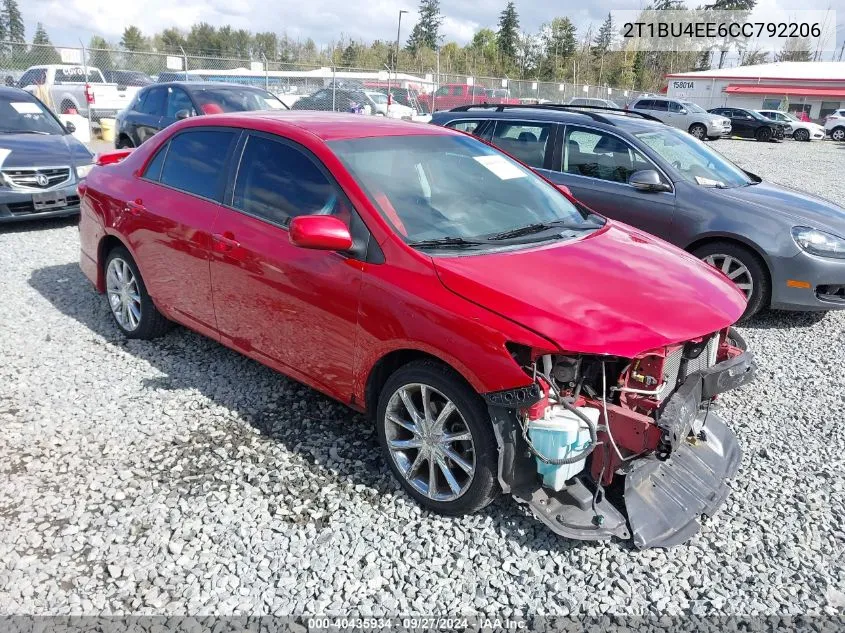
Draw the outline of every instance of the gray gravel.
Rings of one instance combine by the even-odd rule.
[[[49,222],[0,231],[0,613],[79,614],[144,613],[191,614],[453,614],[478,612],[503,616],[535,614],[756,614],[841,613],[845,603],[845,353],[845,312],[822,317],[768,312],[742,330],[761,363],[760,379],[753,387],[722,398],[723,412],[737,432],[745,453],[727,506],[687,545],[668,551],[636,551],[621,543],[579,543],[558,538],[505,497],[480,514],[452,520],[423,512],[400,491],[380,458],[376,436],[367,421],[312,391],[185,329],[177,329],[156,342],[129,342],[120,337],[107,310],[77,267],[78,233],[72,222]],[[843,145],[720,141],[713,145],[755,172],[843,200]]]

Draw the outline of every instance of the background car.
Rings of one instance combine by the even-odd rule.
[[[651,96],[634,100],[626,109],[645,113],[652,116],[673,127],[687,131],[693,136],[701,140],[706,138],[714,140],[731,134],[732,128],[731,121],[726,117],[710,113],[692,102],[684,101],[662,97]]]
[[[64,126],[48,108],[31,94],[16,88],[0,87],[0,223],[41,218],[74,215],[79,212],[79,199],[77,187],[91,169],[94,157],[88,149],[71,134],[73,125]]]
[[[181,119],[204,114],[215,114],[227,112],[262,110],[279,110],[288,109],[276,96],[263,89],[234,84],[190,82],[173,82],[165,84],[153,84],[140,90],[127,108],[116,116],[115,147],[119,149],[139,146],[157,132]]]
[[[68,64],[49,64],[29,67],[19,80],[17,86],[35,95],[56,112],[63,113],[75,112],[86,117],[90,114],[92,120],[97,121],[101,118],[112,117],[130,102],[134,93],[125,86],[107,82],[99,68],[91,66],[86,67]]]
[[[302,97],[292,105],[291,110],[311,110],[320,111],[353,112],[365,114],[375,114],[375,104],[371,98],[367,96],[363,88],[354,87],[334,88],[330,86],[318,90],[310,95]],[[385,108],[387,99],[382,93],[384,98]]]
[[[103,70],[103,75],[107,82],[115,83],[120,86],[137,87],[143,87],[155,83],[151,77],[140,71],[126,70]]]
[[[785,133],[787,136],[791,136],[795,140],[801,141],[820,140],[825,138],[826,134],[824,127],[815,123],[803,121],[790,113],[777,110],[758,110],[757,112],[771,120],[783,123],[787,126]]]
[[[753,110],[737,108],[720,107],[711,109],[707,112],[728,118],[731,123],[731,130],[730,135],[754,139],[761,142],[767,142],[773,140],[781,140],[787,135],[787,125],[767,118]]]
[[[104,296],[117,328],[128,338],[147,339],[162,335],[176,321],[371,416],[387,464],[406,493],[427,509],[449,515],[469,514],[490,504],[505,488],[560,535],[582,539],[631,538],[637,547],[671,546],[697,533],[699,514],[710,515],[724,501],[741,456],[737,438],[709,403],[715,395],[753,380],[756,366],[729,329],[744,307],[744,296],[720,273],[646,233],[600,217],[500,151],[466,135],[433,126],[350,115],[293,112],[259,117],[231,114],[179,122],[116,164],[94,168],[86,190],[80,227],[80,268]],[[612,497],[599,492],[615,483],[622,467],[642,470]],[[545,469],[546,454],[568,460]]]
[[[746,318],[766,306],[794,310],[828,310],[845,307],[845,209],[831,201],[765,181],[738,167],[707,145],[674,128],[630,114],[590,111],[563,111],[552,106],[519,107],[495,109],[478,107],[434,114],[432,122],[476,135],[504,149],[554,182],[565,185],[577,199],[596,211],[664,238],[719,268],[741,288],[748,298]]]
[[[598,98],[575,97],[566,102],[566,105],[587,106],[591,106],[605,108],[610,108],[619,109],[620,107],[617,103],[611,100]]]
[[[840,141],[845,140],[845,109],[838,109],[826,117],[824,127],[825,131],[833,140]]]

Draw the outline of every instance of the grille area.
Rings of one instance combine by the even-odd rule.
[[[33,189],[41,189],[45,190],[65,183],[70,180],[71,171],[70,167],[52,167],[50,168],[21,168],[7,169],[2,172],[5,178],[12,186]]]
[[[32,201],[24,201],[26,202],[8,203],[6,206],[12,215],[17,216],[31,214],[36,212],[34,205]],[[48,211],[57,211],[61,209],[78,205],[80,200],[78,195],[70,195],[66,197],[67,203],[64,207],[52,208]]]
[[[668,356],[664,364],[664,380],[670,386],[663,391],[659,397],[660,401],[671,395],[678,383],[688,375],[715,365],[718,351],[719,335],[717,334],[709,339],[706,347],[696,359],[688,359],[683,375],[681,375],[681,368],[683,356],[683,348],[680,348]]]

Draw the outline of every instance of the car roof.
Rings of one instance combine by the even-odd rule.
[[[0,96],[4,97],[17,98],[23,98],[29,100],[35,100],[34,96],[28,92],[16,87],[0,86]]]
[[[234,83],[205,81],[168,81],[164,82],[157,82],[143,88],[148,89],[157,86],[178,86],[189,90],[193,89],[208,88],[235,88],[261,90],[264,91],[264,88],[257,86],[252,86]]]
[[[663,123],[612,111],[594,110],[589,110],[593,115],[576,110],[563,110],[523,107],[506,108],[502,111],[481,108],[457,112],[439,112],[434,115],[435,120],[475,119],[481,117],[486,118],[508,120],[522,120],[547,121],[561,123],[572,123],[585,124],[613,129],[622,129],[631,133],[642,131],[651,130],[657,127],[665,127]],[[594,115],[598,115],[598,120]]]
[[[381,136],[464,136],[463,133],[438,126],[377,116],[369,116],[357,114],[303,110],[289,111],[257,111],[221,114],[216,114],[209,117],[202,117],[203,125],[220,124],[230,126],[259,127],[263,130],[283,132],[293,127],[299,128],[310,133],[324,141],[345,140]]]

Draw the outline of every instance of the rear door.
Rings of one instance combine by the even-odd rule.
[[[143,143],[161,129],[161,120],[165,112],[166,107],[167,89],[163,86],[157,86],[148,90],[127,122],[130,136],[136,146]]]
[[[534,169],[543,170],[551,169],[551,150],[557,126],[551,122],[541,122],[510,120],[496,120],[491,142],[501,149]]]
[[[754,137],[757,125],[755,121],[745,110],[731,109],[731,120],[733,132],[736,135],[748,138]]]
[[[563,144],[559,152],[554,152],[555,160],[561,161],[543,174],[554,182],[565,184],[576,198],[595,211],[667,239],[671,236],[671,226],[675,210],[675,192],[645,192],[636,189],[627,183],[633,172],[649,169],[655,170],[665,182],[671,184],[671,180],[654,163],[621,137],[600,129],[570,125],[566,125],[562,134]]]
[[[209,258],[212,228],[219,212],[232,152],[240,133],[239,129],[218,128],[191,128],[173,136],[156,154],[146,167],[133,190],[134,199],[126,201],[123,232],[128,235],[149,292],[160,307],[205,334],[217,337],[209,271]]]
[[[358,304],[363,264],[354,254],[304,249],[290,244],[287,226],[293,216],[315,214],[336,215],[349,225],[356,244],[365,250],[369,234],[343,192],[320,161],[305,148],[275,135],[250,131],[242,144],[236,177],[214,227],[211,272],[215,311],[223,341],[293,376],[307,378],[343,400],[352,394],[353,359],[357,333]]]

